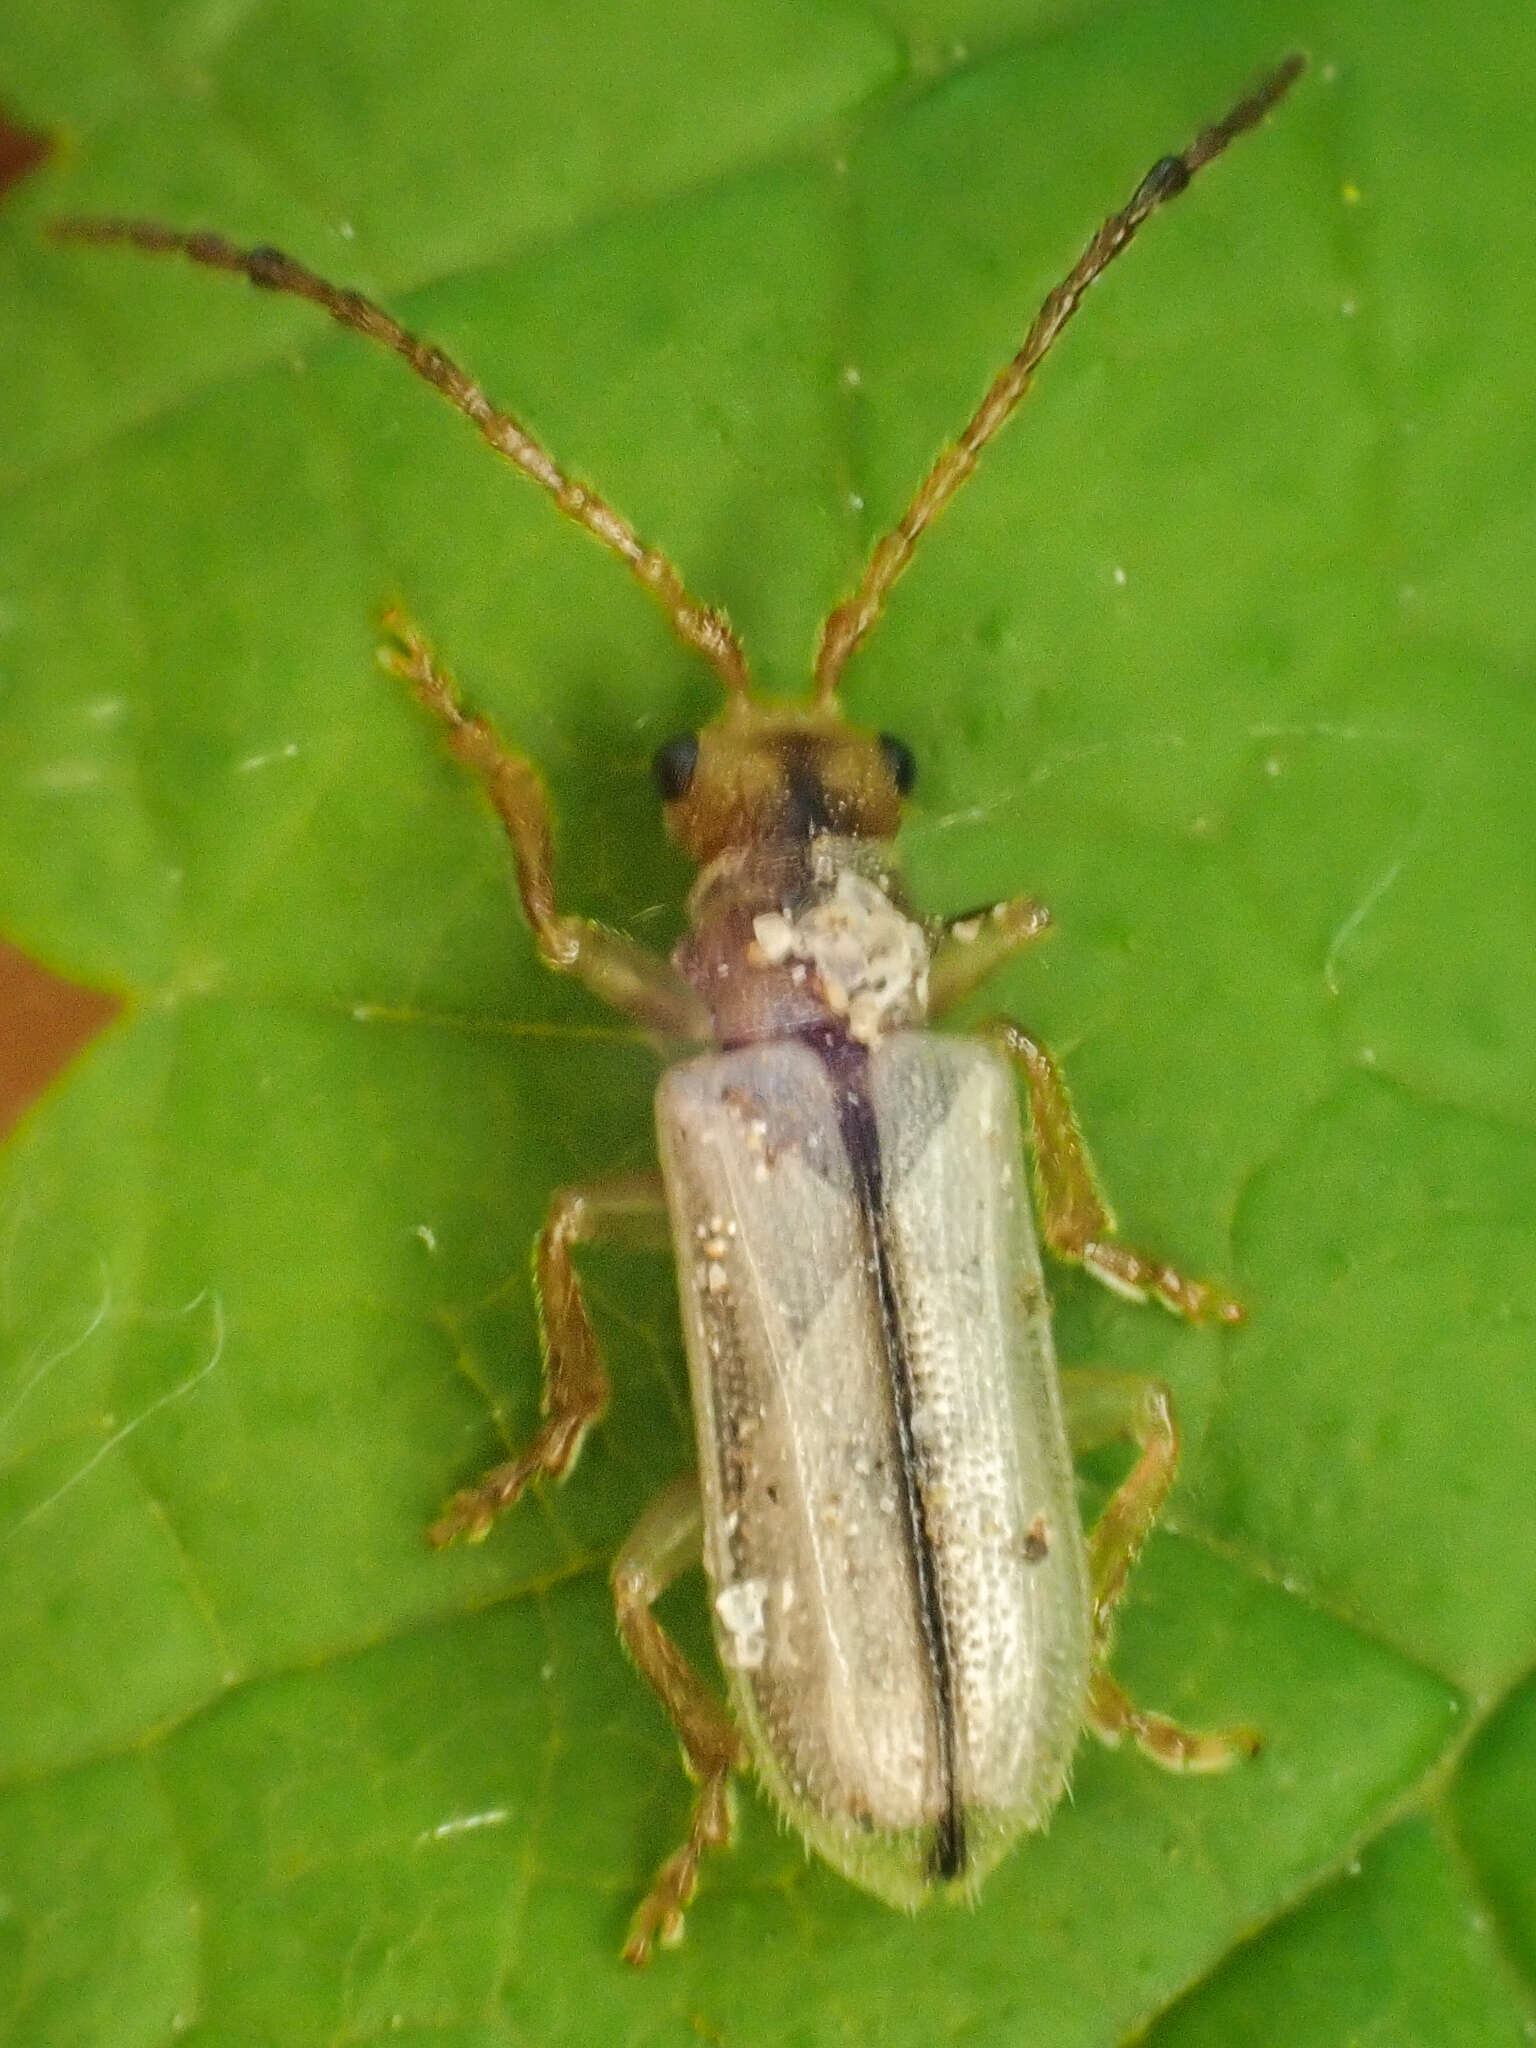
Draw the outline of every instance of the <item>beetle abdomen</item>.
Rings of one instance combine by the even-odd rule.
[[[883,1897],[914,1904],[942,1877],[973,1882],[1022,1828],[1041,1824],[1060,1794],[1081,1716],[1088,1661],[1086,1572],[1023,1171],[1011,1077],[995,1054],[968,1041],[897,1032],[868,1048],[778,1041],[700,1058],[668,1072],[657,1095],[661,1156],[673,1218],[696,1416],[717,1644],[760,1772],[786,1812],[839,1868]]]

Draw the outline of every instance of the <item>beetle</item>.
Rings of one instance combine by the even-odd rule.
[[[382,659],[443,727],[451,751],[484,788],[511,842],[521,903],[542,958],[660,1037],[701,1051],[667,1068],[655,1096],[660,1170],[558,1191],[534,1249],[544,1368],[543,1421],[527,1448],[451,1499],[430,1540],[479,1539],[534,1479],[566,1477],[610,1390],[573,1254],[595,1239],[674,1248],[697,1433],[698,1472],[665,1488],[621,1548],[611,1574],[620,1638],[675,1726],[697,1794],[685,1843],[662,1864],[628,1932],[629,1961],[680,1937],[704,1852],[729,1840],[731,1775],[750,1765],[806,1842],[854,1882],[899,1908],[975,1888],[1022,1832],[1043,1827],[1063,1794],[1082,1725],[1173,1770],[1221,1770],[1259,1747],[1254,1731],[1194,1732],[1133,1704],[1108,1671],[1112,1620],[1130,1568],[1173,1484],[1179,1438],[1167,1389],[1122,1375],[1057,1371],[1015,1089],[1019,1077],[1043,1244],[1119,1293],[1194,1320],[1241,1321],[1231,1295],[1119,1240],[1052,1054],[1011,1021],[949,1039],[925,1030],[1049,925],[1045,908],[1024,896],[938,923],[913,915],[892,848],[916,766],[902,741],[846,723],[838,686],[926,529],[968,477],[1090,286],[1161,205],[1277,103],[1305,65],[1292,54],[1180,154],[1161,158],[1044,302],[1022,344],[822,629],[807,703],[754,698],[742,645],[722,613],[693,599],[675,567],[447,358],[359,294],[336,287],[279,252],[125,219],[58,221],[60,239],[176,253],[312,301],[335,320],[391,348],[627,566],[724,686],[715,721],[660,748],[652,765],[667,828],[697,865],[686,936],[668,961],[556,904],[548,801],[535,770],[474,713],[410,619],[389,613]],[[730,1712],[658,1624],[654,1603],[694,1563],[703,1562]],[[1120,1436],[1134,1441],[1134,1465],[1086,1535],[1075,1502],[1071,1449]]]

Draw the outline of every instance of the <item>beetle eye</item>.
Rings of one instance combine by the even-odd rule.
[[[664,801],[676,801],[686,794],[691,784],[698,760],[699,746],[697,735],[689,733],[675,737],[658,748],[653,758],[652,771],[656,787]]]
[[[915,783],[916,773],[916,761],[910,749],[902,740],[888,733],[881,733],[878,737],[879,745],[898,794],[903,797],[909,795]]]

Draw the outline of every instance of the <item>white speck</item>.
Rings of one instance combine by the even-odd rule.
[[[1352,298],[1347,298],[1341,302],[1341,314],[1345,317],[1353,317],[1357,310],[1357,301]]]
[[[1264,773],[1272,779],[1280,776],[1283,771],[1283,763],[1276,757],[1270,756],[1264,764]]]
[[[783,912],[767,912],[754,916],[753,925],[754,940],[764,962],[770,965],[782,964],[795,948],[795,931],[789,919]]]
[[[437,1824],[417,1838],[417,1845],[451,1839],[457,1836],[506,1823],[510,1816],[507,1809],[493,1808],[472,1814],[454,1817]]]
[[[757,1576],[723,1588],[716,1597],[714,1605],[730,1642],[722,1649],[722,1661],[737,1669],[747,1670],[759,1668],[766,1655],[765,1610],[768,1592],[768,1580]]]
[[[842,374],[842,384],[849,390],[859,389],[862,380],[860,369],[856,365],[850,364],[844,367]]]
[[[1332,85],[1338,80],[1338,65],[1333,62],[1328,62],[1322,68],[1320,75],[1323,84]]]
[[[236,764],[235,773],[248,773],[265,767],[277,761],[297,758],[300,751],[298,743],[290,742],[275,750],[246,757]]]
[[[337,226],[337,233],[342,240],[349,241],[355,239],[355,227],[349,220],[341,220]]]
[[[552,1659],[541,1665],[539,1675],[541,1681],[547,1683],[552,1680],[555,1672],[555,1665]]]
[[[848,505],[853,512],[860,512],[864,509],[865,501],[862,495],[856,492],[850,492],[848,498]]]
[[[87,716],[92,722],[102,725],[114,724],[120,721],[126,709],[124,700],[120,698],[102,698],[93,701],[85,707]]]
[[[430,1225],[423,1223],[414,1227],[413,1234],[423,1245],[429,1253],[436,1253],[438,1246],[438,1241],[435,1233]]]
[[[1127,573],[1122,566],[1116,565],[1112,572],[1113,580],[1118,588],[1125,588],[1128,581]]]

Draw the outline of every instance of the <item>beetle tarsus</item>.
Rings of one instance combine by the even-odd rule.
[[[513,1505],[536,1473],[553,1469],[543,1450],[544,1429],[522,1457],[490,1471],[479,1485],[455,1493],[427,1535],[433,1548],[443,1548],[458,1540],[475,1543],[485,1540],[498,1516]],[[567,1468],[574,1453],[568,1453],[563,1463]]]
[[[1091,1678],[1087,1720],[1096,1737],[1108,1747],[1117,1747],[1127,1736],[1149,1760],[1173,1774],[1218,1774],[1256,1756],[1263,1747],[1263,1737],[1255,1729],[1245,1726],[1213,1731],[1188,1729],[1165,1715],[1137,1708],[1118,1684],[1101,1669]]]
[[[651,1891],[634,1914],[622,1958],[635,1967],[648,1963],[654,1941],[665,1947],[677,1946],[684,1934],[685,1912],[696,1892],[701,1858],[708,1849],[729,1845],[731,1824],[726,1768],[707,1780],[698,1798],[688,1838],[658,1869]]]
[[[1243,1305],[1214,1283],[1189,1278],[1167,1262],[1147,1256],[1120,1242],[1089,1241],[1075,1251],[1068,1246],[1059,1247],[1069,1256],[1077,1256],[1085,1269],[1111,1290],[1137,1301],[1154,1300],[1172,1313],[1191,1322],[1216,1321],[1235,1326],[1247,1319]]]

